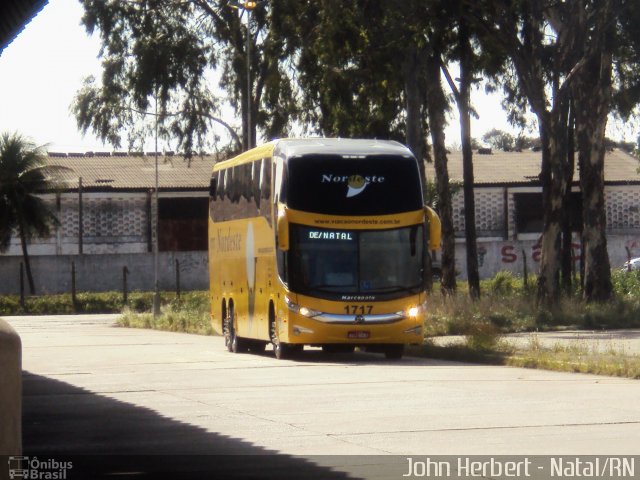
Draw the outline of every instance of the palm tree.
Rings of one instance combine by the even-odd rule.
[[[55,189],[58,183],[51,177],[52,168],[46,164],[47,157],[43,149],[18,133],[3,133],[0,137],[0,253],[8,249],[13,232],[16,231],[20,238],[24,261],[31,295],[36,293],[30,265],[27,247],[29,240],[35,237],[47,237],[51,235],[52,227],[59,226],[59,221],[36,194]]]

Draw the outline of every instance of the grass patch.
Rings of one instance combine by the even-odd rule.
[[[584,342],[572,341],[545,347],[539,342],[515,346],[504,339],[507,333],[576,329],[598,330],[625,328],[640,328],[640,271],[625,272],[615,271],[611,273],[616,298],[604,304],[586,304],[577,292],[564,296],[552,310],[538,308],[535,301],[536,290],[534,277],[527,285],[519,278],[508,272],[501,272],[493,278],[481,282],[482,297],[474,302],[469,297],[466,283],[459,282],[457,295],[445,297],[435,292],[429,300],[428,316],[425,323],[426,339],[424,346],[411,349],[413,354],[441,359],[514,366],[635,378],[640,378],[640,357],[611,346],[604,351]],[[444,335],[458,335],[457,341],[450,345],[438,344],[433,338]]]
[[[579,352],[573,347],[569,346],[561,349],[550,349],[518,351],[512,355],[508,356],[505,363],[512,366],[569,372],[584,373],[640,379],[640,357],[616,354]]]
[[[486,343],[480,344],[470,335],[458,342],[447,345],[438,345],[431,339],[427,339],[424,345],[411,347],[407,353],[416,356],[446,360],[495,365],[504,365],[527,368],[576,373],[582,373],[640,379],[640,356],[631,354],[621,349],[612,347],[601,349],[595,341],[591,343],[577,340],[572,340],[545,347],[534,337],[527,345],[514,345],[498,335],[492,347],[486,349]]]
[[[453,296],[444,296],[434,291],[429,300],[428,316],[425,326],[427,336],[448,335],[464,335],[480,329],[486,330],[493,328],[496,333],[505,333],[529,331],[542,331],[566,328],[579,329],[597,329],[640,328],[640,271],[624,272],[615,270],[612,274],[615,296],[613,300],[603,304],[587,304],[580,297],[578,292],[564,296],[552,310],[541,308],[536,304],[535,277],[525,286],[523,281],[509,272],[499,272],[494,278],[481,281],[482,297],[475,302],[469,298],[466,281],[458,284],[458,293]]]
[[[161,307],[161,314],[154,319],[153,314],[148,312],[137,312],[127,308],[117,320],[116,324],[123,327],[140,328],[148,328],[152,329],[206,335],[213,335],[213,331],[209,315],[209,305],[208,292],[192,292],[182,295],[180,299],[175,298]]]
[[[20,297],[16,295],[6,295],[0,296],[0,315],[51,315],[83,313],[87,314],[118,313],[122,311],[125,306],[121,292],[80,292],[76,294],[76,300],[75,305],[71,294],[29,296],[25,297],[24,306],[20,302]],[[151,307],[153,294],[149,292],[131,292],[128,296],[127,307],[141,312]]]
[[[24,306],[20,302],[20,297],[16,295],[0,295],[0,315],[4,316],[17,315],[40,315],[121,313],[125,310],[136,312],[151,311],[154,293],[135,291],[129,293],[127,303],[123,302],[122,292],[80,292],[76,294],[76,301],[74,305],[71,294],[29,296],[25,297]],[[182,292],[180,300],[185,307],[192,310],[195,308],[208,310],[208,292],[195,291],[197,292]],[[175,292],[161,292],[162,306],[172,305],[178,300]]]

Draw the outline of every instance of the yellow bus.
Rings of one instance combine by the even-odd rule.
[[[211,317],[214,330],[225,337],[226,348],[233,352],[262,351],[271,343],[277,358],[284,358],[302,350],[305,345],[319,347],[328,352],[352,351],[357,347],[384,354],[391,359],[402,358],[405,344],[422,343],[427,296],[425,270],[427,255],[440,244],[440,221],[434,211],[424,205],[417,161],[406,147],[394,141],[319,138],[315,139],[281,139],[260,146],[214,166],[210,185],[209,260]]]

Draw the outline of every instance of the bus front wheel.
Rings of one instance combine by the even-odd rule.
[[[292,349],[290,345],[285,343],[281,342],[278,335],[275,316],[275,313],[271,307],[270,309],[269,330],[270,339],[273,346],[274,354],[277,360],[284,359],[289,357],[292,353]]]

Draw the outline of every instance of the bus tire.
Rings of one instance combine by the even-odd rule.
[[[229,316],[224,320],[224,326],[223,330],[225,346],[228,351],[231,352],[233,351],[232,342],[233,344],[234,330],[233,325]]]
[[[269,337],[271,342],[273,346],[274,354],[277,359],[281,359],[286,358],[288,352],[286,346],[281,343],[278,337],[277,330],[274,305],[271,303],[269,306]]]
[[[234,305],[231,302],[228,309],[228,313],[225,324],[225,344],[229,352],[236,353],[244,353],[248,351],[248,345],[247,340],[238,337],[236,329]]]
[[[276,340],[273,344],[275,358],[279,360],[287,358],[289,354],[289,350],[287,345],[280,342],[280,341]]]
[[[246,353],[249,349],[247,340],[238,337],[234,329],[232,337],[231,346],[231,351],[234,353]]]

